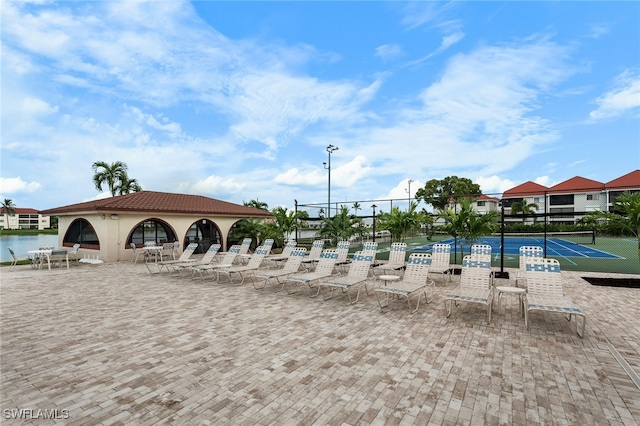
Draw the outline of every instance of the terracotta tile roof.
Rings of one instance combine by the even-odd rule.
[[[39,212],[35,209],[31,208],[21,208],[15,207],[14,209],[16,214],[21,215],[19,214],[27,215],[25,214],[33,215],[37,215],[38,213]]]
[[[604,183],[582,177],[576,176],[549,188],[549,192],[555,192],[574,193],[578,192],[599,191],[604,191],[605,187]]]
[[[484,201],[482,200],[488,201],[492,201],[499,202],[500,200],[499,198],[488,196],[484,194],[481,194],[477,199],[477,201]]]
[[[528,181],[524,183],[508,190],[503,193],[503,198],[515,198],[529,196],[540,195],[544,195],[548,188],[544,186],[531,181]]]
[[[82,212],[145,212],[229,216],[260,217],[271,217],[271,212],[197,195],[180,194],[150,191],[141,191],[139,192],[64,206],[40,211],[44,215],[64,215]]]
[[[606,183],[605,186],[609,189],[617,189],[615,188],[623,189],[627,188],[631,189],[635,189],[640,188],[640,170],[636,170],[631,172]]]

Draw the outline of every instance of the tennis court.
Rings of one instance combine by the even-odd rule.
[[[547,256],[567,258],[616,259],[621,257],[604,251],[602,251],[586,244],[580,244],[568,238],[556,237],[547,237],[547,242],[546,246]],[[531,236],[523,237],[505,236],[504,241],[504,252],[505,256],[518,256],[520,246],[539,246],[544,248],[544,238]],[[500,257],[502,240],[500,236],[486,236],[476,240],[473,244],[485,244],[491,246],[494,258]],[[450,244],[453,252],[454,248],[459,254],[461,251],[461,244],[465,247],[465,252],[469,252],[469,244],[462,244],[459,240],[456,248],[454,238],[437,242],[439,243]],[[414,248],[415,251],[424,251],[431,252],[434,242],[423,246]]]

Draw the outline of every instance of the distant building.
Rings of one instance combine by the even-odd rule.
[[[0,229],[33,229],[42,230],[50,227],[50,216],[40,214],[37,210],[29,208],[19,208],[15,207],[15,214],[9,214],[5,212],[0,213]]]
[[[545,186],[529,181],[503,192],[502,203],[505,209],[505,214],[510,215],[515,202],[525,202],[530,205],[535,203],[538,207],[531,212],[535,213],[548,214],[550,222],[574,223],[586,213],[597,211],[606,211],[611,210],[614,202],[624,191],[635,192],[640,192],[640,170],[635,170],[606,183],[596,181],[579,176],[574,177],[550,187]],[[516,221],[520,219],[510,218],[509,221]]]

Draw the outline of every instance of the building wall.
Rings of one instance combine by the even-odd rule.
[[[35,229],[42,230],[50,227],[50,216],[43,216],[39,214],[21,214],[9,215],[3,212],[0,216],[0,229]]]
[[[219,229],[222,237],[223,250],[227,250],[227,236],[234,223],[241,219],[237,217],[215,217],[160,214],[156,215],[142,214],[125,214],[119,213],[93,213],[77,215],[60,216],[58,224],[59,231],[58,236],[58,245],[62,247],[64,238],[70,225],[77,219],[82,218],[91,224],[97,234],[100,244],[100,250],[81,248],[78,257],[88,256],[93,257],[97,256],[101,259],[108,262],[131,260],[133,256],[133,252],[130,247],[125,247],[128,238],[131,233],[141,222],[151,219],[156,219],[166,222],[174,231],[178,239],[182,243],[189,229],[194,222],[207,219],[215,223]]]

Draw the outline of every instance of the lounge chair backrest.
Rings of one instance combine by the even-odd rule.
[[[403,282],[418,284],[419,283],[421,284],[426,282],[428,276],[429,268],[431,264],[431,254],[427,253],[412,253],[406,262],[406,268],[403,277]]]
[[[291,255],[292,251],[296,248],[297,244],[298,243],[294,240],[292,241],[288,241],[285,245],[281,253],[282,258],[283,257],[287,257]]]
[[[198,246],[200,244],[193,242],[195,243],[190,243],[185,249],[185,250],[181,255],[178,260],[182,261],[186,261],[194,252]]]
[[[220,244],[212,244],[204,255],[201,260],[202,263],[209,263],[214,257],[218,252],[220,250],[221,246]]]
[[[347,261],[348,254],[350,247],[350,242],[348,241],[339,241],[336,247],[339,255],[337,262]]]
[[[470,254],[473,256],[480,256],[484,258],[490,262],[491,260],[492,249],[490,245],[477,244],[473,244],[470,250]]]
[[[465,289],[480,289],[485,290],[491,286],[490,262],[485,261],[478,257],[467,255],[463,259],[460,283],[460,288]]]
[[[376,256],[370,254],[366,254],[364,253],[355,254],[352,261],[349,265],[349,270],[347,276],[350,278],[366,278],[369,272],[371,264]]]
[[[324,247],[324,240],[315,240],[312,244],[311,249],[309,252],[308,258],[311,259],[319,259]]]
[[[519,270],[526,274],[526,267],[527,263],[535,263],[541,261],[544,257],[544,252],[542,247],[538,246],[521,246],[519,249]]]
[[[366,255],[373,255],[375,260],[375,256],[377,252],[378,244],[377,242],[364,242],[362,248],[362,253]]]
[[[432,250],[432,265],[446,266],[450,266],[450,260],[451,244],[434,244]]]
[[[262,246],[268,249],[268,252],[270,252],[272,247],[274,243],[274,239],[266,239],[262,244]]]
[[[252,255],[249,261],[246,265],[248,269],[255,269],[259,268],[264,258],[270,251],[270,247],[258,246]]]
[[[247,237],[249,238],[244,238],[239,246],[240,246],[240,253],[237,254],[243,255],[248,253],[252,242],[252,238],[251,238]]]
[[[144,246],[148,247],[149,246],[155,246],[156,244],[156,242],[154,241],[145,241],[144,244]]]
[[[241,245],[232,245],[224,255],[220,261],[220,264],[227,265],[232,265],[236,257],[240,254],[241,249]]]
[[[407,243],[401,242],[391,243],[388,261],[391,264],[401,264],[405,263],[406,257],[407,247]]]
[[[283,267],[282,271],[294,272],[298,271],[302,261],[306,255],[306,247],[294,248],[288,257],[284,267]]]
[[[321,252],[320,258],[317,265],[316,264],[315,273],[323,275],[331,275],[335,266],[336,261],[338,260],[339,254],[337,249],[326,249]]]
[[[562,281],[559,261],[555,259],[545,259],[537,260],[536,258],[534,262],[526,264],[527,290],[528,294],[552,297],[563,297],[564,293]]]

